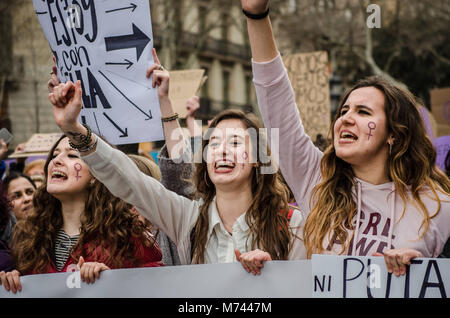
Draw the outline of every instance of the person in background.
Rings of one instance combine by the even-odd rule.
[[[0,181],[0,271],[10,271],[14,268],[12,259],[11,254],[9,248],[9,243],[12,233],[13,227],[15,223],[14,217],[11,212],[10,208],[10,204],[6,197],[5,192],[3,189],[3,185]]]
[[[152,234],[155,235],[157,242],[162,252],[162,261],[166,266],[177,265],[181,265],[180,260],[178,255],[177,248],[173,241],[169,239],[167,235],[151,224],[148,220],[143,217],[135,207],[132,207],[133,211],[139,215],[139,219],[150,228],[152,229]],[[141,172],[161,182],[161,172],[157,164],[149,158],[143,156],[128,154],[128,155],[137,166]],[[178,178],[168,178],[169,182],[163,185],[168,189],[181,194],[187,189],[180,184],[184,183]],[[182,168],[183,164],[181,164],[180,168]]]
[[[14,171],[9,173],[7,177],[3,181],[4,186],[7,193],[7,197],[10,202],[12,206],[12,210],[17,220],[22,220],[32,213],[33,209],[33,196],[36,190],[36,186],[33,180],[28,176],[23,173]]]
[[[44,171],[45,162],[47,162],[43,159],[36,159],[25,165],[24,170],[23,168],[23,173],[29,176],[34,182],[37,188],[41,185],[43,184],[45,178]]]
[[[106,269],[162,266],[160,249],[152,236],[148,235],[150,229],[138,219],[138,216],[131,212],[131,205],[112,195],[103,184],[93,177],[85,163],[80,159],[78,151],[72,147],[67,137],[63,135],[51,149],[44,168],[46,179],[44,185],[36,191],[33,201],[34,209],[33,213],[15,225],[11,246],[11,250],[15,264],[15,270],[8,272],[0,272],[0,281],[8,292],[10,290],[14,293],[21,290],[20,275],[63,272],[70,270],[75,266],[80,269],[81,280],[91,284],[100,277],[100,272]]]
[[[241,0],[242,10],[247,16],[247,24],[251,47],[253,72],[259,106],[266,128],[279,128],[280,148],[280,168],[301,209],[308,213],[303,233],[308,259],[313,253],[384,256],[388,271],[397,275],[405,274],[407,266],[414,257],[438,257],[450,235],[450,180],[435,166],[436,152],[426,133],[424,124],[418,110],[418,104],[415,98],[409,91],[402,89],[379,77],[371,77],[359,82],[344,94],[330,129],[332,144],[323,153],[317,149],[304,131],[291,84],[274,39],[269,16],[269,0]]]

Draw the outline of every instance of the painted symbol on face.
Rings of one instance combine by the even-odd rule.
[[[245,162],[248,158],[248,154],[245,150],[242,155],[242,157],[244,161],[242,165],[243,169],[245,166]]]
[[[368,127],[370,130],[369,134],[368,135],[368,141],[372,135],[373,137],[372,133],[372,129],[373,131],[376,127],[376,124],[375,123],[371,121],[371,122],[368,123]]]
[[[74,169],[75,169],[77,173],[76,178],[78,182],[78,178],[79,179],[82,177],[79,174],[79,173],[82,169],[82,168],[81,164],[77,163],[74,165]]]

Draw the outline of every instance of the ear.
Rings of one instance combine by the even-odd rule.
[[[95,181],[95,178],[93,178],[90,180],[90,184],[91,186],[94,185]]]

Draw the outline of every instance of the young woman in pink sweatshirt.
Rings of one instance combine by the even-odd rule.
[[[259,106],[266,128],[279,128],[280,144],[280,168],[301,209],[309,214],[303,232],[308,258],[313,254],[384,255],[388,271],[398,275],[405,273],[406,266],[413,257],[438,257],[450,235],[450,181],[435,165],[436,152],[426,134],[423,122],[418,111],[418,103],[412,94],[379,77],[372,77],[361,81],[345,93],[331,126],[330,133],[333,142],[323,153],[315,147],[304,131],[291,84],[276,45],[268,16],[269,0],[241,0],[243,11],[247,16],[248,30],[252,52],[254,80]]]

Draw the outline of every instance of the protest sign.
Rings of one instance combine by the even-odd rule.
[[[118,297],[122,298],[143,297],[166,298],[255,298],[279,297],[286,298],[292,298],[311,297],[310,277],[311,273],[310,261],[274,261],[265,264],[262,275],[255,276],[246,272],[240,263],[176,266],[110,270],[102,272],[99,280],[90,285],[81,281],[79,272],[37,275],[25,276],[21,277],[22,292],[16,294],[8,293],[0,285],[0,297],[23,298],[69,297],[82,298]]]
[[[435,118],[438,125],[438,133],[436,137],[450,135],[450,87],[446,88],[432,89],[430,92],[431,106],[431,110]]]
[[[146,78],[146,69],[153,63],[152,48],[153,44],[149,0],[137,0],[128,5],[120,0],[97,1],[89,0],[69,0],[65,1],[45,0],[33,0],[35,10],[56,61],[59,81],[63,82],[80,80],[83,93],[82,98],[83,106],[79,120],[91,127],[94,132],[105,137],[111,144],[124,144],[160,140],[164,139],[161,124],[159,102],[156,88],[152,88],[152,81]]]
[[[171,100],[174,112],[178,113],[180,117],[186,117],[187,114],[186,103],[189,98],[197,94],[198,91],[204,83],[207,78],[203,76],[204,72],[203,68],[196,70],[192,70],[170,71],[170,79],[169,96]]]
[[[383,257],[359,257],[347,256],[313,255],[312,260],[312,279],[313,297],[334,298],[446,298],[450,290],[450,259],[422,258],[413,259],[407,269],[406,274],[398,277],[388,273]]]
[[[23,151],[16,151],[9,156],[9,158],[22,158],[26,157],[33,156],[47,155],[51,148],[57,140],[61,137],[61,133],[40,133],[36,134],[33,134],[31,138],[25,143]]]
[[[412,264],[408,269],[406,275],[398,277],[387,273],[383,257],[363,257],[320,255],[313,255],[312,260],[275,261],[266,262],[260,275],[255,276],[246,272],[240,263],[208,264],[109,270],[102,272],[99,280],[92,284],[87,284],[81,281],[79,272],[21,276],[22,292],[14,294],[5,291],[2,285],[0,289],[0,298],[45,298],[49,297],[72,298],[92,298],[115,297],[126,298],[141,297],[164,298],[303,298],[320,297],[349,298],[353,297],[364,298],[373,297],[400,298],[446,298],[450,290],[450,259],[437,259],[427,258],[413,259]]]
[[[329,78],[328,57],[326,52],[320,51],[318,52],[290,55],[283,58],[295,95],[295,100],[300,112],[300,114],[305,131],[314,142],[318,134],[327,137],[330,122],[330,97]]]

